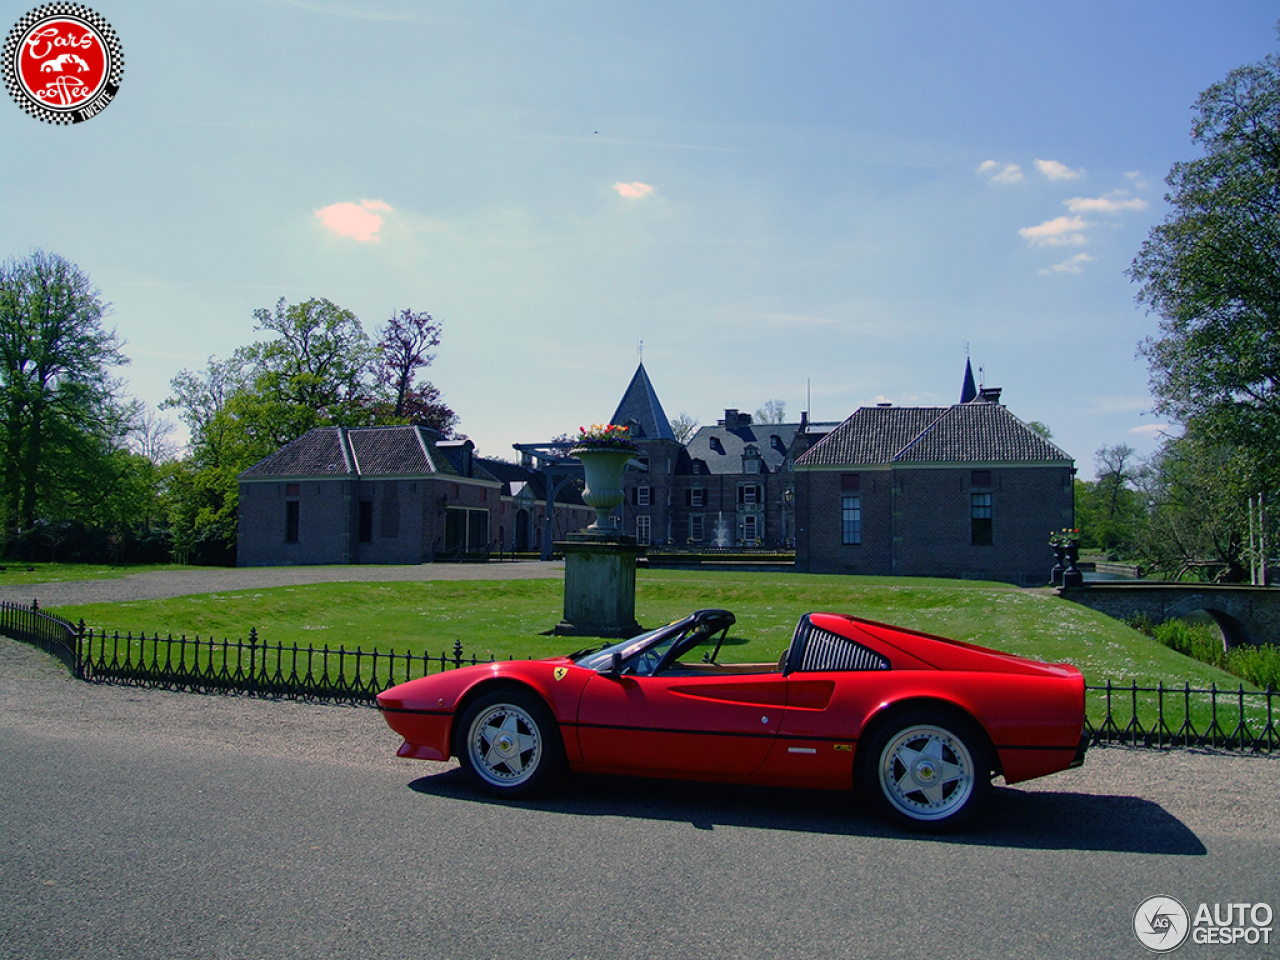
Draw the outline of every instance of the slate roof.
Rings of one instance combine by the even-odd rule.
[[[676,441],[674,434],[642,362],[633,377],[609,423],[624,425],[633,422],[638,426],[633,428],[632,439],[650,440],[661,439]]]
[[[242,480],[310,479],[336,477],[392,478],[459,477],[464,476],[463,461],[469,441],[448,441],[430,429],[410,426],[389,426],[364,428],[316,428],[239,474]],[[515,464],[473,456],[471,460],[472,478],[502,483],[504,495],[514,495],[526,486],[539,502],[545,502],[546,476],[539,471]],[[566,483],[557,494],[556,503],[583,505],[578,485]]]
[[[525,488],[540,503],[545,503],[547,487],[547,476],[538,470],[518,464],[495,460],[485,459],[482,465],[504,486],[503,495],[516,496]],[[556,503],[574,505],[584,505],[581,496],[580,484],[570,482],[563,485],[556,495]]]
[[[730,428],[724,425],[701,427],[686,444],[685,451],[690,459],[705,464],[706,472],[713,475],[743,473],[743,456],[748,445],[755,446],[765,466],[764,472],[777,472],[784,463],[789,448],[802,424],[749,424]]]
[[[350,451],[338,428],[312,430],[240,473],[240,479],[262,479],[282,477],[322,477],[349,476],[355,473]]]
[[[411,427],[353,429],[344,432],[352,452],[357,474],[363,476],[416,476],[440,472],[433,461],[425,440],[418,430]]]
[[[1022,422],[1000,404],[977,401],[945,407],[900,407],[882,406],[861,408],[796,461],[798,467],[823,466],[947,463],[1071,463],[1073,458]]]
[[[240,473],[241,480],[263,480],[281,478],[320,478],[342,476],[385,477],[422,477],[436,475],[461,476],[460,465],[436,447],[436,434],[423,428],[410,426],[350,428],[316,428]],[[493,480],[476,469],[476,477]]]

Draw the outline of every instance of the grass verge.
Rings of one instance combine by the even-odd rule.
[[[731,660],[771,660],[785,648],[800,614],[817,610],[844,612],[1044,660],[1069,662],[1079,667],[1091,683],[1124,682],[1233,686],[1238,682],[1226,672],[1191,659],[1117,621],[1044,592],[988,583],[747,573],[643,571],[637,577],[637,619],[651,627],[704,607],[725,607],[739,618],[730,636]],[[239,638],[255,627],[261,640],[275,644],[438,654],[460,640],[468,655],[523,658],[555,655],[576,646],[573,639],[543,636],[562,617],[562,585],[560,580],[378,583],[332,583],[195,595],[171,599],[61,607],[52,612],[98,629]]]
[[[134,574],[155,571],[190,571],[192,567],[173,564],[129,564],[123,565],[32,562],[9,559],[0,559],[0,586],[12,586],[70,581],[117,579]]]

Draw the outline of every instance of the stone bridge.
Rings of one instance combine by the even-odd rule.
[[[1244,644],[1280,643],[1280,588],[1239,585],[1127,582],[1091,582],[1082,587],[1058,590],[1060,596],[1118,619],[1127,620],[1144,614],[1153,625],[1169,620],[1205,613],[1213,619],[1221,630],[1228,647]]]

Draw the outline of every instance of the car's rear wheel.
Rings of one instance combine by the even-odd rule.
[[[564,770],[564,753],[555,719],[543,701],[534,694],[515,689],[501,689],[480,696],[468,706],[460,719],[455,752],[461,766],[479,787],[492,795],[512,798],[530,795],[546,789]]]
[[[990,791],[990,761],[985,737],[975,724],[949,711],[923,708],[894,719],[879,729],[863,754],[860,780],[863,791],[887,817],[914,830],[936,831],[951,829],[966,821],[985,800]]]

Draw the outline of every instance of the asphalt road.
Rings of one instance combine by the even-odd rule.
[[[258,701],[89,685],[69,679],[58,663],[13,641],[0,640],[0,959],[57,960],[64,958],[486,958],[703,958],[1118,958],[1150,956],[1131,933],[1134,910],[1149,895],[1170,894],[1186,904],[1266,901],[1280,912],[1280,760],[1116,749],[1094,749],[1083,769],[998,791],[989,813],[966,835],[940,839],[902,834],[861,813],[844,795],[578,777],[557,797],[526,805],[497,804],[472,790],[452,765],[397,760],[398,741],[372,709]],[[1278,944],[1212,947],[1188,941],[1173,956],[1249,958],[1280,955]]]

